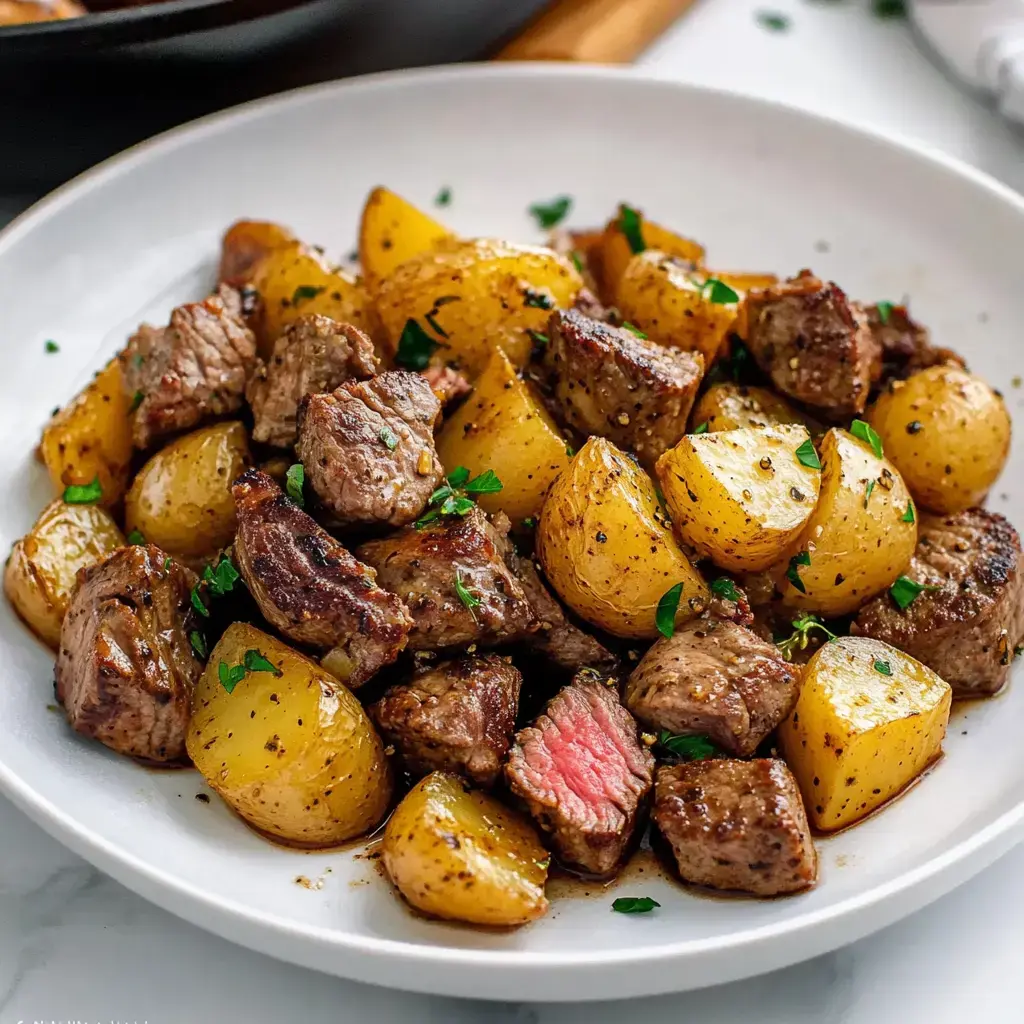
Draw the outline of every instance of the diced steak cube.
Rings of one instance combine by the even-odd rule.
[[[773,896],[800,891],[814,884],[817,876],[817,857],[800,792],[792,773],[783,761],[772,759],[745,761],[721,759],[658,767],[652,819],[671,846],[682,880],[723,890],[735,890],[759,896]]]
[[[305,468],[306,478],[323,503],[342,523],[385,523],[400,527],[418,518],[445,474],[434,446],[433,433],[442,409],[424,376],[402,370],[386,372],[365,382],[347,382],[330,394],[310,394],[300,403],[297,453]]]
[[[610,875],[624,861],[640,820],[642,806],[652,786],[654,760],[650,752],[639,740],[636,722],[619,701],[615,689],[589,673],[581,673],[549,703],[546,710],[531,726],[518,732],[506,768],[506,778],[512,793],[521,798],[540,826],[551,834],[554,849],[564,864],[600,876]]]
[[[466,377],[457,370],[449,366],[430,366],[422,371],[422,375],[427,381],[436,397],[446,411],[450,409],[471,393],[472,386]]]
[[[190,715],[192,692],[203,670],[190,642],[189,633],[198,628],[189,597],[198,577],[153,545],[132,545],[120,548],[100,562],[79,570],[76,587],[63,623],[55,670],[56,695],[74,729],[120,753],[151,762],[170,763],[186,761],[185,738]]]
[[[880,347],[883,367],[881,379],[886,382],[893,379],[902,379],[931,366],[949,363],[965,367],[964,360],[951,350],[932,346],[928,330],[913,320],[905,306],[887,304],[883,307],[876,305],[866,307],[864,311],[873,335]]]
[[[902,611],[887,592],[873,599],[862,608],[850,631],[889,643],[930,667],[952,686],[955,696],[976,696],[998,692],[1007,679],[1016,647],[1024,638],[1024,563],[1018,531],[1001,515],[975,507],[950,516],[919,515],[919,541],[906,575],[917,583],[938,588],[921,592],[909,607]]]
[[[395,746],[407,770],[416,778],[437,770],[453,771],[486,788],[495,784],[512,741],[522,677],[509,659],[491,654],[461,657],[441,663],[416,675],[409,683],[392,687],[369,711],[385,739]]]

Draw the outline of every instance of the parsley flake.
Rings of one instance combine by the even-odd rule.
[[[401,334],[395,359],[399,365],[411,370],[423,370],[428,366],[431,356],[441,345],[431,337],[415,319],[408,319]]]
[[[895,307],[894,303],[887,301],[879,301],[875,307],[879,322],[884,325],[888,324],[892,313]]]
[[[544,293],[526,287],[523,292],[525,306],[545,310],[551,310],[553,307],[553,303],[549,296]]]
[[[565,449],[565,453],[567,457],[571,459],[575,456],[576,450],[572,446],[567,444]]]
[[[199,591],[200,583],[192,588],[190,594],[191,604],[196,611],[202,616],[206,618],[210,618],[210,613]]]
[[[562,194],[549,202],[539,202],[532,204],[529,208],[529,212],[535,219],[539,227],[543,229],[550,229],[559,224],[568,214],[572,206],[572,197]]]
[[[756,12],[756,18],[759,24],[768,31],[777,32],[786,32],[791,26],[791,19],[786,15],[779,12],[763,10]]]
[[[466,483],[469,478],[469,471],[467,467],[463,466],[457,466],[446,478],[449,485],[454,488],[462,487]]]
[[[239,682],[245,678],[246,670],[244,665],[228,666],[222,659],[218,666],[218,677],[221,684],[226,691],[231,694]]]
[[[303,302],[310,300],[316,297],[326,290],[324,286],[299,285],[294,291],[291,300],[292,307],[296,307]]]
[[[47,339],[44,343],[44,351],[48,354],[58,353],[60,350],[58,343],[51,339]]]
[[[710,589],[713,594],[726,600],[734,602],[738,602],[741,596],[733,580],[728,577],[722,577],[718,578],[711,582]]]
[[[531,329],[527,329],[527,333],[536,346],[544,347],[551,342],[549,336],[545,333]]]
[[[612,904],[612,910],[615,912],[628,914],[645,913],[649,912],[656,908],[660,908],[660,904],[651,898],[645,896],[643,897],[620,897],[615,899]]]
[[[901,610],[906,610],[917,598],[924,591],[936,591],[942,589],[938,586],[924,585],[902,574],[891,586],[889,592],[893,600]]]
[[[617,225],[629,244],[631,252],[635,254],[645,251],[646,245],[643,238],[641,213],[625,204],[619,204],[619,217]]]
[[[901,518],[901,521],[909,523],[914,523],[916,518],[915,513],[915,506],[911,498],[908,502],[908,506],[905,512]]]
[[[394,451],[398,447],[399,441],[397,436],[391,428],[386,425],[379,430],[379,439],[390,451]]]
[[[821,470],[822,466],[820,459],[815,449],[812,441],[809,438],[796,449],[795,454],[799,462],[803,465],[812,469]]]
[[[883,458],[883,445],[882,440],[878,434],[869,424],[864,421],[856,418],[852,423],[850,428],[850,432],[854,437],[870,446],[874,454],[878,458]]]
[[[837,635],[824,625],[821,619],[813,614],[807,614],[792,620],[793,633],[789,636],[775,641],[786,661],[792,661],[794,655],[797,650],[805,650],[808,645],[811,631],[816,629],[824,633],[829,641],[837,639]]]
[[[465,485],[466,492],[470,494],[481,494],[496,493],[502,491],[503,485],[501,481],[493,470],[488,469],[473,479],[468,481]]]
[[[290,466],[286,472],[286,492],[289,498],[297,505],[301,508],[304,507],[304,497],[303,492],[305,479],[304,468],[301,463],[295,463]]]
[[[204,637],[198,630],[192,630],[189,635],[190,643],[198,658],[205,659],[208,655],[208,648]]]
[[[141,545],[146,543],[144,535],[138,529],[134,529],[126,536],[127,543],[131,545]]]
[[[129,412],[134,412],[141,404],[144,398],[142,390],[137,390],[134,394],[129,408]]]
[[[799,566],[811,566],[811,559],[808,551],[802,551],[792,557],[789,562],[789,566],[785,575],[795,589],[802,593],[806,594],[806,588],[802,580],[799,575]]]
[[[584,272],[584,263],[578,251],[572,249],[570,256],[572,262],[577,272],[582,273]]]
[[[676,613],[680,602],[683,589],[683,583],[679,582],[667,590],[660,599],[657,607],[655,619],[657,629],[665,638],[671,638],[674,633]]]
[[[465,516],[474,506],[474,500],[467,495],[499,493],[504,485],[493,470],[487,470],[470,480],[469,468],[458,466],[448,475],[446,483],[433,492],[427,504],[428,511],[415,522],[414,526],[419,530],[442,516]]]
[[[879,659],[874,661],[873,666],[874,670],[885,676],[892,676],[892,669],[889,662]]]
[[[202,573],[201,580],[206,583],[208,591],[214,596],[220,597],[234,590],[234,585],[240,578],[238,571],[229,557],[221,557],[215,569],[208,563]]]
[[[869,500],[877,482],[873,479],[867,482],[863,504],[865,509],[868,507]]]
[[[693,435],[699,435],[707,433],[709,428],[709,423],[707,420],[696,426],[692,432]]]
[[[72,484],[67,486],[63,493],[63,501],[67,504],[94,504],[100,501],[102,497],[102,487],[97,475],[89,484]]]
[[[670,753],[687,761],[695,761],[713,758],[719,753],[718,747],[705,735],[676,735],[664,730],[658,733],[657,744]]]
[[[643,341],[648,339],[648,335],[633,324],[627,321],[622,323],[622,327],[630,332]]]
[[[276,676],[280,677],[283,673],[281,669],[276,666],[257,649],[247,649],[244,655],[243,663],[244,667],[247,672],[269,672]]]
[[[712,277],[705,281],[701,289],[701,293],[703,298],[713,304],[720,305],[736,304],[739,300],[739,294],[729,286],[720,280]]]
[[[244,654],[242,663],[232,666],[227,665],[224,661],[220,661],[218,667],[218,678],[225,690],[230,694],[249,672],[270,672],[276,676],[282,676],[282,670],[278,668],[256,649],[248,649]]]
[[[526,529],[535,529],[537,524],[536,518],[532,516],[522,519],[522,526]]]
[[[455,577],[455,591],[462,604],[472,613],[475,608],[481,605],[481,598],[477,596],[467,589],[462,580],[461,575],[461,571],[457,569]]]
[[[163,567],[164,571],[168,571],[172,564],[173,559],[169,556],[164,558]]]
[[[452,200],[452,191],[450,187],[445,186],[439,190],[434,199],[434,205],[441,207],[445,207],[449,206]]]

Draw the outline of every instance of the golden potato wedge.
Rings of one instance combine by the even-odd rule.
[[[288,325],[303,315],[318,314],[368,330],[371,326],[371,310],[368,296],[361,282],[346,272],[339,270],[332,270],[320,254],[298,242],[272,249],[256,266],[253,283],[263,299],[258,332],[259,353],[265,360],[270,357],[273,343]]]
[[[940,754],[953,698],[950,686],[926,666],[885,643],[865,637],[843,637],[823,645],[807,663],[796,708],[778,731],[784,757],[800,786],[811,822],[819,830],[832,831],[860,820],[905,788]]]
[[[677,258],[656,250],[649,250],[632,257],[618,282],[617,305],[624,320],[637,326],[653,340],[664,345],[701,353],[709,367],[719,353],[736,317],[738,306],[735,293],[716,284],[702,272]],[[731,297],[730,301],[721,301],[723,294]]]
[[[375,293],[381,280],[390,275],[400,264],[413,257],[434,249],[441,243],[453,241],[455,236],[444,226],[397,194],[384,187],[377,187],[369,194],[363,209],[359,233],[358,251],[363,275],[370,293]]]
[[[367,833],[381,821],[388,809],[392,788],[392,774],[380,740],[363,708],[350,691],[314,662],[274,638],[245,623],[233,623],[210,652],[208,664],[196,688],[186,744],[190,758],[209,785],[245,820],[268,836],[290,844],[309,847],[330,846]]]
[[[678,583],[683,585],[675,622],[683,622],[704,610],[709,598],[708,587],[679,546],[661,510],[652,481],[639,465],[604,438],[591,437],[551,486],[536,530],[536,551],[550,583],[567,604],[588,622],[622,637],[649,638],[657,637],[656,611],[661,598]]]
[[[819,428],[817,423],[797,410],[784,399],[769,389],[732,383],[721,383],[710,387],[699,400],[691,414],[691,423],[694,428],[706,425],[707,432],[713,432],[748,427],[762,427],[786,424],[801,424],[813,433]]]
[[[440,347],[430,361],[436,365],[453,364],[473,379],[482,372],[494,348],[500,346],[517,369],[526,363],[533,345],[529,331],[544,331],[552,309],[571,306],[583,283],[572,263],[549,249],[488,240],[478,240],[412,257],[396,269],[379,287],[376,307],[391,356],[400,355],[400,342],[407,323],[413,320]],[[413,369],[423,369],[423,364],[399,357],[399,362]]]
[[[125,501],[125,525],[128,532],[139,530],[147,541],[169,552],[186,558],[211,554],[232,541],[235,532],[236,516],[230,485],[251,462],[246,431],[241,422],[233,421],[202,428],[178,438],[152,456],[135,477]]]
[[[707,270],[706,274],[721,281],[742,295],[753,289],[770,287],[778,283],[779,279],[777,275],[769,273],[750,273]]]
[[[823,468],[817,507],[792,547],[793,557],[775,572],[776,584],[787,607],[830,617],[851,613],[872,597],[889,587],[908,565],[917,543],[917,528],[914,513],[907,513],[912,499],[900,473],[887,459],[877,457],[869,445],[836,427],[826,434],[819,449]]]
[[[116,358],[109,362],[81,392],[54,415],[43,429],[40,447],[42,458],[55,487],[61,494],[68,485],[86,485],[98,478],[102,491],[101,504],[109,509],[119,503],[127,486],[133,449],[130,416],[133,401],[124,391],[122,374]]]
[[[635,254],[632,244],[622,229],[623,206],[619,213],[609,221],[604,230],[600,243],[595,249],[596,257],[593,263],[603,299],[614,306],[618,303],[618,287],[627,266]],[[697,266],[702,264],[705,254],[703,246],[643,217],[642,212],[639,216],[639,230],[645,249],[654,250]]]
[[[383,864],[396,888],[415,909],[436,917],[482,925],[514,927],[543,916],[548,906],[544,889],[550,858],[529,821],[487,794],[470,789],[462,778],[448,772],[434,772],[420,781],[403,799],[385,827],[382,852]]]
[[[29,532],[14,544],[4,571],[4,590],[10,602],[36,635],[52,647],[56,648],[78,569],[96,562],[125,543],[124,537],[109,513],[97,505],[70,505],[57,498],[45,508]]]
[[[818,460],[807,430],[800,425],[788,424],[768,427],[754,427],[684,436],[678,444],[659,458],[656,470],[671,516],[683,539],[721,568],[739,572],[756,572],[769,568],[781,558],[813,514],[820,484]]]
[[[242,220],[233,224],[223,236],[218,281],[240,286],[251,280],[261,260],[273,250],[296,243],[298,239],[286,228],[273,222]]]
[[[539,513],[550,485],[569,463],[566,440],[530,385],[519,378],[504,352],[497,348],[476,383],[473,394],[444,423],[437,439],[437,450],[442,463],[451,469],[460,465],[468,468],[473,476],[492,468],[504,484],[500,492],[478,496],[478,503],[486,512],[504,511],[516,526],[524,519]]]
[[[919,372],[904,381],[894,381],[867,412],[866,418],[885,442],[886,452],[903,476],[918,504],[938,513],[950,514],[981,503],[1005,465],[1011,440],[1011,421],[1002,398],[983,380],[955,365],[938,365]]]

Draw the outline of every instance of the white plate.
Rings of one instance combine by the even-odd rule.
[[[165,136],[89,173],[34,209],[0,235],[0,437],[0,531],[7,544],[26,530],[51,491],[31,452],[51,407],[69,397],[144,316],[163,320],[173,304],[202,295],[213,277],[219,234],[240,215],[277,219],[342,254],[351,248],[361,203],[370,187],[383,182],[427,206],[441,185],[451,186],[454,199],[444,216],[460,232],[535,238],[526,206],[564,192],[574,195],[573,225],[597,225],[622,198],[707,244],[715,267],[792,272],[808,264],[865,299],[911,297],[915,314],[1006,393],[1015,413],[1022,402],[1010,379],[1022,370],[1024,200],[973,171],[893,141],[767,103],[594,69],[494,66],[391,75],[307,90],[251,105]],[[4,678],[0,690],[0,784],[13,799],[54,835],[142,895],[205,928],[269,954],[339,975],[420,991],[511,999],[594,999],[687,989],[760,972],[829,950],[895,920],[960,883],[1017,839],[1024,814],[1024,705],[1018,692],[955,710],[944,759],[921,785],[869,822],[819,844],[823,872],[814,892],[780,901],[714,900],[695,896],[664,878],[631,874],[617,893],[654,896],[663,909],[635,918],[610,913],[611,894],[557,900],[545,920],[510,934],[487,933],[416,919],[353,851],[304,854],[283,851],[255,837],[219,803],[194,800],[203,787],[195,773],[149,772],[73,736],[51,710],[51,658],[3,604],[0,615]],[[1024,524],[1021,445],[1017,444],[991,504]],[[324,883],[312,891],[294,883],[299,874]],[[59,355],[44,354],[47,337],[60,342]]]

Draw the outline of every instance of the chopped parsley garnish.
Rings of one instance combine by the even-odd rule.
[[[401,334],[395,359],[399,365],[411,370],[423,370],[428,366],[431,356],[441,345],[431,337],[415,319],[408,319]]]
[[[257,649],[249,649],[245,652],[243,664],[247,672],[269,672],[279,677],[283,674],[282,670],[276,666]]]
[[[455,591],[462,604],[471,612],[482,603],[481,599],[466,588],[461,577],[461,571],[457,569],[455,577]]]
[[[710,587],[711,592],[715,595],[729,601],[736,602],[740,601],[740,594],[733,580],[728,577],[723,577],[718,578],[711,582]]]
[[[618,227],[625,237],[630,247],[632,253],[636,254],[645,251],[646,245],[643,238],[641,213],[625,204],[620,204],[619,211]]]
[[[812,469],[821,470],[822,466],[820,459],[815,449],[812,441],[809,438],[796,449],[795,453],[798,461],[803,465]]]
[[[204,659],[208,656],[208,648],[204,636],[197,630],[192,630],[189,635],[190,642],[193,649],[198,657]]]
[[[215,568],[207,564],[201,576],[201,580],[206,583],[208,591],[214,596],[219,597],[233,591],[235,583],[240,579],[240,575],[230,558],[225,556],[219,562]]]
[[[826,627],[818,616],[811,614],[807,614],[797,618],[792,621],[793,632],[790,636],[780,640],[776,638],[776,644],[787,661],[791,661],[796,651],[806,649],[809,642],[809,635],[812,630],[816,629],[824,633],[830,641],[837,639],[836,634]]]
[[[867,423],[863,420],[855,419],[852,423],[850,429],[850,433],[855,437],[870,446],[874,454],[878,458],[883,458],[883,445],[882,440],[875,430]]]
[[[131,545],[141,545],[146,543],[144,535],[137,529],[133,529],[127,536],[127,543]]]
[[[190,597],[193,608],[204,617],[209,618],[210,613],[199,591],[200,584],[198,584],[191,589]]]
[[[231,694],[239,682],[245,678],[246,672],[244,665],[228,666],[222,659],[218,666],[218,677],[221,684],[226,691]]]
[[[571,459],[575,456],[576,450],[570,445],[566,445],[565,452],[566,456]]]
[[[789,566],[785,574],[787,578],[795,588],[802,593],[806,593],[805,585],[799,575],[799,567],[804,566],[810,566],[811,562],[810,554],[806,551],[802,551],[792,557],[789,562]]]
[[[49,354],[60,352],[60,346],[52,339],[47,339],[44,343],[44,351]]]
[[[739,300],[739,294],[729,286],[720,280],[712,277],[705,281],[701,289],[702,297],[713,304],[722,305],[736,304]]]
[[[688,761],[693,761],[709,759],[715,757],[720,751],[707,735],[676,735],[664,730],[658,733],[657,741],[659,746],[674,755]]]
[[[173,559],[169,556],[164,558],[163,567],[164,571],[168,571],[172,564]]]
[[[532,516],[522,519],[522,526],[527,529],[535,529],[537,524],[536,518]]]
[[[888,661],[880,660],[875,660],[873,664],[874,670],[885,676],[892,676],[892,669]]]
[[[655,619],[657,629],[665,638],[671,638],[674,633],[676,613],[681,599],[683,585],[681,581],[668,589],[660,599],[657,607]]]
[[[428,511],[413,524],[418,528],[422,528],[442,516],[463,516],[469,513],[475,505],[474,500],[467,495],[499,493],[504,486],[493,470],[487,470],[472,479],[467,468],[459,465],[448,475],[446,483],[433,492],[428,502]]]
[[[462,487],[469,479],[469,469],[464,466],[458,466],[446,477],[448,485],[454,488]]]
[[[915,508],[912,499],[908,501],[908,506],[905,512],[901,518],[901,521],[910,523],[914,523],[916,518],[915,515]]]
[[[707,433],[709,428],[709,423],[707,420],[696,426],[692,432],[694,435],[698,435]]]
[[[398,437],[390,427],[384,425],[379,432],[379,438],[384,445],[392,452],[398,447],[399,441]]]
[[[527,329],[527,333],[536,346],[546,346],[550,341],[549,336],[545,333],[531,329]]]
[[[766,29],[773,32],[786,32],[791,26],[791,19],[786,15],[779,12],[762,10],[756,13],[756,18],[759,24]]]
[[[468,494],[481,494],[496,493],[502,491],[503,485],[501,481],[493,470],[489,469],[473,479],[465,483],[464,488]]]
[[[142,390],[137,390],[134,394],[129,408],[129,412],[134,412],[141,404],[144,398]]]
[[[876,480],[872,479],[867,482],[864,500],[864,509],[868,507],[869,500],[876,484]]]
[[[570,254],[570,258],[577,272],[581,273],[585,270],[583,261],[578,251],[574,250]]]
[[[612,904],[612,911],[627,914],[644,913],[649,912],[656,908],[660,908],[661,905],[651,898],[645,896],[643,897],[620,897],[615,899]]]
[[[325,291],[325,286],[299,285],[294,291],[291,300],[292,307],[296,307],[303,302],[313,299]]]
[[[273,665],[261,652],[255,649],[250,649],[245,652],[242,663],[232,666],[227,665],[224,661],[220,661],[218,667],[218,678],[225,690],[230,694],[238,684],[251,672],[270,672],[277,676],[282,676],[282,670]]]
[[[527,288],[523,292],[525,306],[545,310],[550,310],[554,307],[550,297],[542,292]]]
[[[449,206],[452,200],[452,191],[450,187],[445,186],[439,190],[434,199],[434,205],[441,207],[445,207]]]
[[[294,503],[300,507],[304,507],[304,496],[303,492],[305,479],[304,468],[301,463],[295,463],[290,466],[286,472],[286,492],[288,496]]]
[[[893,303],[888,301],[879,301],[875,306],[879,321],[883,325],[888,324],[892,313],[895,307]]]
[[[642,340],[648,339],[648,335],[640,329],[630,322],[623,322],[622,327],[629,331],[637,337]]]
[[[89,484],[72,484],[67,486],[63,493],[63,501],[68,504],[94,504],[100,501],[102,497],[102,487],[97,475]]]
[[[535,219],[540,228],[547,229],[555,227],[567,216],[572,206],[572,198],[567,195],[562,195],[548,202],[540,202],[532,204],[529,208],[529,212]]]
[[[901,610],[906,610],[917,598],[924,591],[936,591],[942,589],[938,586],[924,585],[902,574],[891,586],[889,592],[893,600]]]

